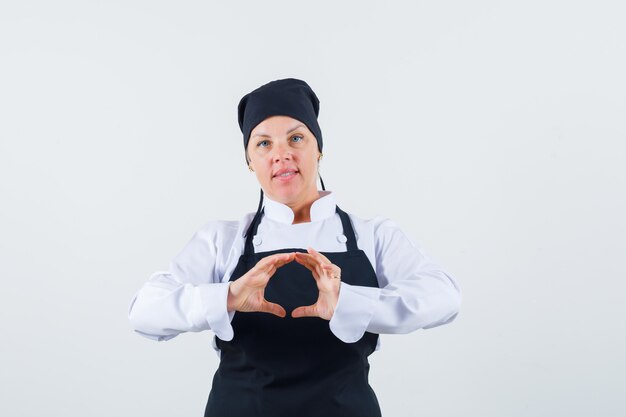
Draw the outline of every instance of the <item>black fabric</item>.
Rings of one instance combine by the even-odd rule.
[[[321,129],[317,120],[319,113],[319,100],[316,94],[305,81],[293,78],[286,78],[272,81],[261,86],[242,97],[238,105],[238,122],[243,135],[244,150],[247,148],[251,132],[255,126],[268,117],[275,115],[285,115],[297,119],[306,125],[316,138],[319,151],[322,152],[323,145]]]
[[[315,304],[319,294],[315,280],[307,268],[294,261],[279,268],[270,279],[265,290],[265,298],[284,307],[288,314],[283,318],[264,312],[236,312],[232,321],[234,336],[230,342],[216,337],[216,344],[221,350],[220,364],[214,375],[211,389],[205,410],[205,417],[320,417],[382,417],[377,397],[368,382],[369,368],[368,356],[374,352],[379,335],[368,331],[356,343],[344,343],[331,332],[328,321],[317,317],[291,318],[291,312],[297,307]],[[336,211],[341,219],[347,247],[347,252],[321,252],[342,270],[342,280],[348,284],[373,287],[378,287],[378,281],[373,267],[363,250],[358,249],[354,232],[349,216],[337,206]],[[254,253],[252,238],[256,232],[261,217],[255,217],[249,226],[244,251],[229,281],[240,278],[263,258],[276,253],[307,252],[299,248],[290,248]]]

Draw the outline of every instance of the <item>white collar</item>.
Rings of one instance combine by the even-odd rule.
[[[310,212],[311,222],[321,221],[333,215],[336,211],[336,204],[335,197],[332,191],[324,190],[319,192],[320,197],[311,204]],[[289,224],[292,224],[295,216],[293,210],[285,204],[273,200],[269,198],[264,193],[264,213],[269,218],[278,222]]]

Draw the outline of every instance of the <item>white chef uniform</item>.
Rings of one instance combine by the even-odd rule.
[[[366,331],[381,334],[404,334],[419,329],[428,329],[452,322],[458,315],[461,302],[461,291],[456,279],[432,260],[391,220],[380,216],[370,219],[363,219],[348,213],[353,225],[359,248],[364,251],[376,271],[380,288],[357,286],[341,281],[338,302],[329,324],[334,335],[345,343],[357,342]],[[221,339],[229,341],[233,338],[232,318],[236,312],[228,312],[226,307],[231,275],[244,249],[244,235],[255,213],[245,214],[240,221],[210,221],[203,225],[170,263],[169,270],[155,272],[133,297],[128,312],[130,323],[135,332],[150,339],[161,341],[169,340],[181,333],[211,330]],[[346,252],[346,240],[339,215],[335,212],[336,202],[333,191],[319,191],[321,197],[313,203],[310,210],[311,222],[293,224],[294,214],[290,207],[264,196],[264,217],[253,240],[256,252],[270,251],[289,247],[305,249],[311,247],[320,252]],[[213,337],[212,345],[219,357],[220,353]],[[381,349],[379,336],[376,350]]]

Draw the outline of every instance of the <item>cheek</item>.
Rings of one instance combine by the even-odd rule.
[[[317,174],[318,166],[316,161],[307,161],[306,164],[301,164],[300,169],[306,175],[310,176],[314,176]]]
[[[317,168],[317,156],[311,152],[307,151],[308,152],[305,152],[294,155],[297,159],[296,160],[300,165],[305,166],[308,170],[313,170]]]

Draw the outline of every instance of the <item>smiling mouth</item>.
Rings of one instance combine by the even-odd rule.
[[[295,170],[297,171],[291,171],[285,172],[281,174],[274,175],[273,179],[274,178],[287,178],[295,175],[299,173],[299,171]]]

